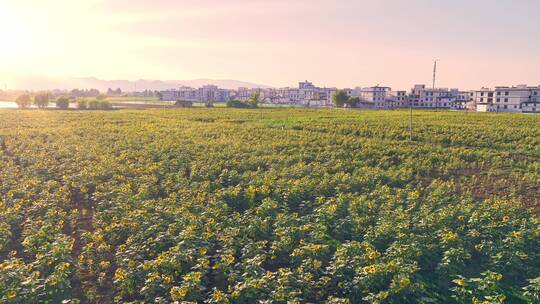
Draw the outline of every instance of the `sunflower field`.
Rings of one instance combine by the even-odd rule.
[[[408,131],[409,111],[372,111],[293,109],[167,109],[92,111],[0,110],[0,303],[484,303],[540,303],[540,115],[414,111],[412,140]]]

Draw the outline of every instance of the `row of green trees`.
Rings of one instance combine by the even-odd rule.
[[[342,90],[338,90],[332,97],[335,106],[338,107],[357,107],[360,102],[360,101],[359,97],[353,97],[348,95],[346,91]]]
[[[64,109],[69,108],[70,99],[65,96],[59,96],[55,101],[53,96],[49,93],[39,93],[32,97],[28,94],[21,95],[16,99],[16,103],[19,108],[27,108],[33,105],[39,108],[46,108],[52,100],[55,102],[57,108]],[[89,100],[81,99],[77,100],[77,108],[82,109],[111,109],[112,105],[107,101],[106,101],[99,97],[95,100]]]
[[[21,108],[25,108],[29,107],[33,104],[39,108],[43,108],[47,107],[52,96],[48,93],[42,93],[35,95],[33,98],[28,94],[19,95],[15,101],[18,107]]]
[[[80,109],[111,109],[112,107],[111,103],[105,100],[90,100],[80,99],[78,100],[77,101],[77,108]]]
[[[249,99],[250,100],[244,101],[246,102],[239,100],[231,100],[227,101],[226,106],[232,108],[257,108],[260,101],[260,95],[257,93],[253,93]]]

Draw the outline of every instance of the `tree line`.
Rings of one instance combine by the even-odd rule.
[[[44,93],[39,93],[33,96],[29,94],[22,94],[16,98],[15,102],[19,108],[27,108],[33,105],[40,109],[48,107],[51,102],[55,103],[56,108],[65,109],[69,108],[70,98],[66,96],[60,96],[56,98],[49,92],[42,92]],[[77,100],[76,104],[78,109],[109,109],[113,107],[109,102],[104,100],[105,96],[101,95],[98,95],[96,100],[87,100],[81,99]]]

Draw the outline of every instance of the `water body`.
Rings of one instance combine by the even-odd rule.
[[[0,101],[0,109],[11,108],[9,109],[13,108],[17,108],[17,106],[15,102],[9,101]]]
[[[153,102],[137,101],[131,101],[115,102],[111,102],[115,104],[114,108],[122,108],[126,107],[142,105],[142,106],[147,105],[153,105],[157,106],[162,105],[171,105],[175,103],[173,102],[157,102],[151,101]],[[14,109],[18,108],[16,103],[12,101],[4,101],[0,100],[0,109]],[[54,102],[50,102],[47,108],[55,108],[56,106]],[[75,103],[70,103],[68,108],[77,108],[77,104]],[[124,104],[126,106],[121,106]],[[31,106],[29,107],[33,107],[35,106]]]
[[[17,104],[15,102],[11,101],[1,101],[0,99],[0,109],[14,109],[18,108]],[[50,102],[47,108],[55,108],[56,106],[54,102]],[[69,108],[76,108],[76,104],[74,103],[70,103]],[[28,108],[33,108],[36,107],[32,105]]]

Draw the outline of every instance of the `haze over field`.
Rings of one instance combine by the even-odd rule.
[[[540,45],[537,13],[540,8],[540,3],[534,0],[510,1],[438,1],[418,0],[404,1],[328,0],[264,1],[260,0],[200,1],[87,0],[83,1],[55,0],[0,0],[0,36],[3,42],[0,52],[0,83],[16,89],[19,85],[13,78],[17,75],[48,75],[56,78],[77,77],[96,77],[100,79],[237,79],[274,86],[290,86],[305,78],[326,86],[349,87],[379,84],[405,89],[416,83],[430,83],[432,59],[440,59],[438,85],[466,89],[524,83],[535,85],[539,83],[540,60],[538,56]],[[31,85],[48,88],[48,83],[37,81]]]
[[[7,81],[11,88],[33,90],[46,90],[63,89],[68,90],[76,88],[94,88],[104,92],[109,88],[119,88],[124,91],[165,90],[182,86],[199,87],[209,84],[215,85],[225,89],[236,89],[240,87],[255,88],[267,88],[268,86],[241,81],[231,80],[202,79],[184,80],[146,80],[142,79],[136,80],[110,80],[100,79],[93,77],[58,77],[36,76],[16,76]]]

